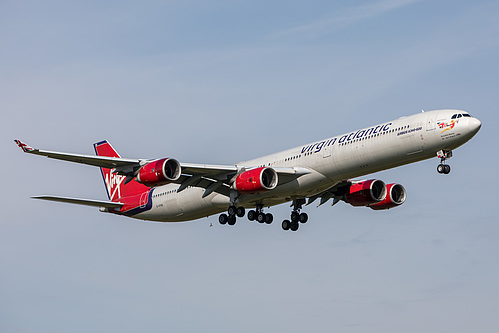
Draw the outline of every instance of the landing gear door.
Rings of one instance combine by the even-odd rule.
[[[436,120],[437,114],[434,112],[429,112],[426,124],[426,131],[431,131],[436,129]]]

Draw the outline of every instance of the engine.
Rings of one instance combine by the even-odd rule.
[[[375,204],[368,206],[374,210],[380,210],[389,209],[395,207],[404,203],[406,199],[406,193],[405,189],[402,185],[398,184],[389,184],[386,186],[387,190],[387,194],[385,199]]]
[[[274,189],[277,185],[278,181],[278,177],[277,173],[274,169],[267,167],[261,167],[257,168],[243,172],[237,177],[234,183],[234,187],[238,192],[248,194],[253,194],[270,190]]]
[[[162,185],[170,183],[180,178],[181,172],[181,167],[178,161],[174,159],[169,158],[165,158],[154,161],[148,163],[141,167],[138,173],[136,178],[138,182],[150,187]]]
[[[352,184],[345,195],[345,201],[349,203],[353,206],[369,206],[375,204],[384,200],[386,196],[386,187],[384,182],[380,180],[373,179],[369,180]]]

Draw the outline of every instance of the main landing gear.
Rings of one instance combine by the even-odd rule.
[[[221,214],[219,217],[219,223],[223,225],[225,224],[234,225],[236,222],[236,216],[238,217],[242,217],[245,215],[245,211],[244,207],[237,207],[233,205],[230,205],[228,209],[228,214]]]
[[[282,227],[285,231],[289,230],[293,231],[297,231],[299,227],[299,222],[302,223],[306,223],[308,220],[308,215],[305,213],[300,213],[302,206],[305,202],[305,199],[298,199],[293,201],[292,206],[293,206],[293,210],[291,214],[291,220],[284,220],[282,223]]]
[[[292,209],[290,220],[284,220],[282,223],[283,230],[297,231],[300,223],[306,223],[308,220],[308,215],[305,213],[300,211],[305,203],[305,199],[297,199],[292,202],[293,211]],[[244,207],[237,207],[234,205],[230,205],[226,214],[219,214],[219,223],[223,225],[227,224],[230,225],[235,225],[237,217],[244,217],[245,213]],[[273,215],[270,213],[263,213],[263,205],[257,205],[255,210],[249,210],[247,216],[249,221],[256,221],[260,223],[271,224],[273,221]]]
[[[223,225],[228,224],[233,226],[236,222],[236,217],[244,217],[245,213],[245,208],[240,206],[238,208],[234,205],[229,206],[227,214],[221,214],[219,217],[219,223]],[[263,213],[263,205],[258,205],[255,210],[250,210],[247,216],[250,221],[257,221],[260,223],[272,224],[273,220],[273,215],[269,213]]]
[[[451,170],[451,169],[450,165],[445,164],[445,163],[447,159],[452,157],[452,151],[448,151],[442,150],[438,152],[437,153],[437,157],[441,159],[441,163],[437,166],[437,172],[440,174],[449,174]]]
[[[256,210],[251,210],[249,211],[247,216],[250,221],[255,221],[255,220],[260,223],[272,224],[273,220],[273,216],[270,212],[266,214],[262,212],[263,206],[261,205],[257,205]]]

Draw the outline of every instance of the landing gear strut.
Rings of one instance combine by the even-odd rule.
[[[297,231],[299,227],[299,222],[302,223],[306,223],[308,220],[308,215],[305,213],[299,213],[302,208],[303,204],[305,204],[305,199],[297,199],[292,201],[294,202],[292,204],[293,210],[291,214],[291,220],[285,220],[282,222],[282,226],[283,230],[288,230]]]
[[[438,152],[437,151],[437,156],[440,158],[441,162],[437,167],[437,172],[441,174],[449,174],[451,170],[451,169],[450,165],[445,164],[445,163],[447,159],[452,157],[452,151],[448,151],[442,150]]]

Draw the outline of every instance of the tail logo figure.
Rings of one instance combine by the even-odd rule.
[[[117,199],[121,198],[121,185],[125,179],[127,177],[120,175],[115,174],[113,173],[109,172],[105,174],[105,181],[107,189],[109,196],[112,201],[116,201]]]

